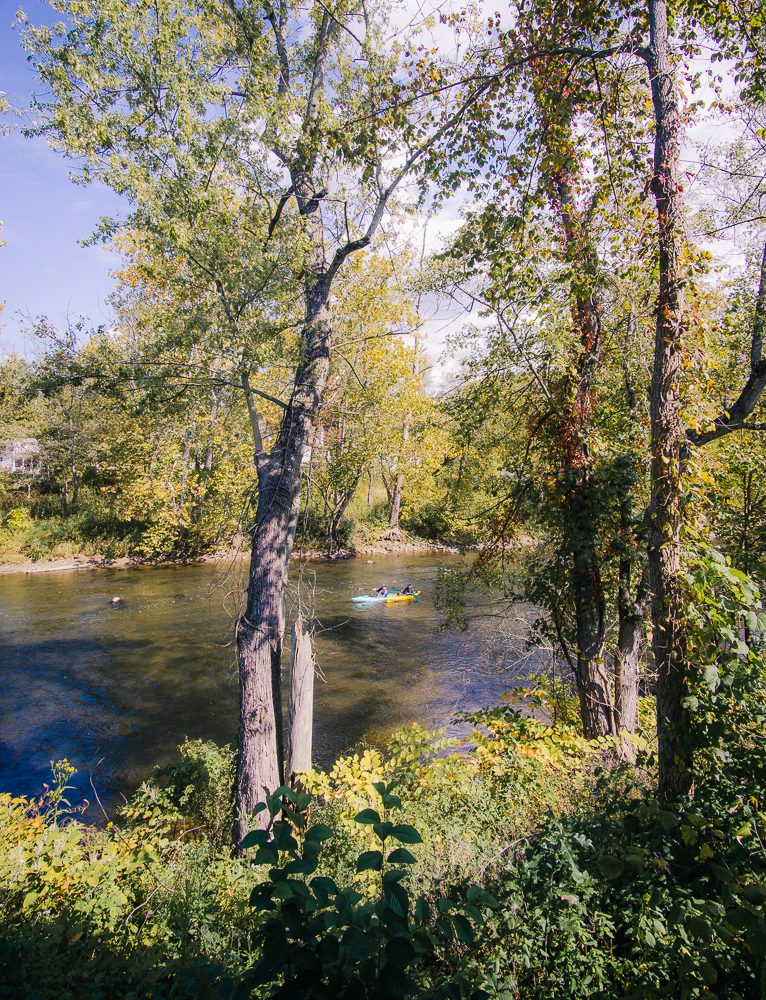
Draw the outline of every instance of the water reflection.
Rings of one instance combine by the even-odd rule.
[[[91,797],[90,774],[106,804],[135,787],[154,764],[172,759],[175,746],[187,736],[231,742],[236,733],[238,692],[232,640],[231,607],[241,569],[228,565],[0,576],[0,680],[4,689],[0,722],[0,788],[19,794],[37,792],[48,776],[50,760],[66,756],[79,768],[78,792]],[[433,726],[448,723],[455,711],[493,703],[513,678],[491,669],[504,652],[489,641],[486,629],[475,626],[467,632],[438,631],[439,616],[430,600],[440,559],[413,556],[313,565],[302,574],[302,589],[314,605],[321,628],[317,641],[317,658],[325,679],[316,684],[315,761],[323,767],[362,742],[380,743],[398,726],[417,721]],[[353,606],[350,597],[385,582],[402,585],[407,579],[424,591],[424,600],[398,605]]]

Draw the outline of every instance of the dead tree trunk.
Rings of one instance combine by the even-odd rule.
[[[288,753],[287,776],[291,783],[295,782],[296,776],[311,769],[312,763],[313,701],[315,669],[311,635],[304,630],[302,618],[298,617],[292,628],[292,653],[290,671],[290,691],[288,717]]]

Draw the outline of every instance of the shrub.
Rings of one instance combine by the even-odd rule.
[[[244,981],[253,988],[263,987],[263,996],[330,1000],[407,997],[487,997],[456,970],[455,953],[474,945],[476,931],[496,902],[476,885],[467,887],[464,902],[442,894],[433,910],[423,895],[414,900],[408,888],[409,870],[417,861],[408,846],[422,843],[418,831],[410,824],[398,822],[402,804],[391,783],[375,782],[379,808],[366,808],[353,817],[356,824],[370,829],[374,847],[358,854],[355,864],[356,875],[372,876],[367,893],[351,886],[340,887],[335,879],[316,874],[323,842],[333,837],[332,829],[322,824],[308,825],[307,812],[312,797],[282,787],[260,807],[269,811],[268,828],[249,833],[241,844],[244,849],[255,848],[254,863],[268,868],[268,877],[252,890],[251,903],[267,917],[260,928],[260,959]]]
[[[199,740],[187,740],[178,747],[179,759],[168,766],[156,768],[151,777],[139,787],[120,814],[135,835],[162,835],[177,837],[190,831],[204,835],[214,847],[219,848],[229,841],[233,825],[234,785],[236,756],[233,748]]]

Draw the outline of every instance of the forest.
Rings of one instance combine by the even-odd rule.
[[[9,568],[64,558],[168,564],[238,550],[248,562],[231,629],[239,692],[238,728],[227,746],[190,738],[110,815],[95,823],[71,794],[74,766],[62,758],[38,796],[0,792],[0,997],[58,998],[752,998],[766,995],[766,355],[766,9],[756,0],[510,0],[505,5],[329,0],[46,0],[44,16],[18,13],[14,31],[38,82],[22,130],[66,158],[74,183],[109,187],[128,208],[81,237],[116,253],[111,324],[30,318],[30,350],[0,360],[0,437],[23,448],[28,466],[0,471],[0,563]],[[522,601],[533,609],[523,645],[550,652],[551,669],[512,685],[501,703],[461,713],[459,738],[414,725],[317,768],[310,757],[312,710],[300,671],[313,673],[311,594],[292,595],[304,561],[409,545],[458,548],[465,556],[441,570],[434,595],[444,629],[467,629],[479,593],[502,624]]]

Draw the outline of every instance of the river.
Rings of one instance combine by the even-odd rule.
[[[92,798],[91,779],[108,807],[137,786],[157,764],[171,760],[176,746],[186,737],[231,742],[236,738],[238,691],[232,636],[232,621],[246,564],[229,560],[219,564],[0,576],[0,790],[21,794],[37,794],[49,776],[49,761],[67,757],[78,770],[73,798]],[[441,618],[432,601],[438,566],[454,562],[456,557],[401,555],[312,564],[292,568],[291,580],[300,577],[302,598],[314,607],[320,628],[315,651],[323,677],[315,687],[314,759],[317,766],[328,767],[340,754],[365,745],[379,745],[398,727],[414,722],[449,727],[455,712],[493,704],[515,680],[514,669],[498,670],[508,651],[483,625],[473,624],[466,632],[439,629]],[[422,600],[396,605],[353,606],[350,598],[382,583],[403,585],[407,580],[423,591]]]

